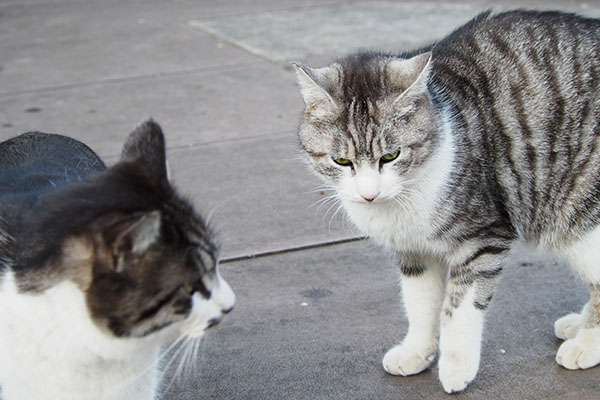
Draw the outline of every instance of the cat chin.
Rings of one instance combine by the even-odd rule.
[[[207,324],[195,324],[191,322],[184,321],[183,325],[179,329],[178,331],[180,335],[193,340],[199,340],[206,334]]]
[[[183,333],[186,338],[194,340],[199,340],[203,338],[206,332],[203,328],[202,330],[187,331]]]

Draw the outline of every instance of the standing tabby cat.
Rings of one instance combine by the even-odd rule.
[[[160,126],[149,120],[129,136],[118,163],[108,170],[92,150],[78,141],[59,135],[28,133],[0,144],[0,384],[5,400],[118,400],[149,400],[155,397],[160,346],[173,340],[190,340],[195,347],[206,329],[216,323],[234,306],[234,294],[217,271],[217,248],[205,221],[176,192],[167,179],[164,140]]]
[[[600,228],[600,21],[557,12],[513,11],[499,14],[483,13],[442,40],[421,50],[397,56],[374,53],[361,53],[348,56],[324,68],[313,69],[296,64],[297,77],[306,106],[299,130],[300,144],[315,171],[332,185],[351,220],[376,242],[397,254],[402,275],[402,295],[410,324],[403,342],[389,350],[383,359],[384,370],[395,375],[414,375],[430,367],[439,350],[439,378],[447,393],[461,391],[475,378],[479,365],[484,316],[512,244],[519,240],[560,253],[589,285],[591,299],[579,314],[571,314],[556,321],[555,334],[564,341],[555,357],[559,364],[569,369],[585,369],[600,363]]]

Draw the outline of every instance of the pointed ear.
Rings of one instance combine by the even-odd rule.
[[[395,101],[399,98],[409,95],[413,95],[417,96],[422,94],[427,91],[427,84],[431,68],[431,52],[427,52],[408,59],[395,59],[389,62],[385,67],[386,83],[395,91],[401,93]]]
[[[142,170],[153,177],[159,182],[167,181],[168,177],[166,162],[166,155],[164,135],[160,126],[152,120],[148,120],[136,128],[129,136],[123,148],[120,161],[133,163],[139,165]]]
[[[325,87],[331,86],[331,84],[339,84],[337,70],[332,66],[316,69],[310,68],[299,63],[292,63],[296,71],[296,77],[308,112],[315,118],[321,118],[333,114],[337,109],[337,104]]]
[[[153,211],[138,217],[133,217],[117,223],[107,229],[104,233],[105,240],[113,255],[115,262],[114,268],[118,273],[125,269],[124,256],[131,254],[140,254],[147,250],[150,246],[157,241],[160,236],[161,222],[161,216],[159,211]]]

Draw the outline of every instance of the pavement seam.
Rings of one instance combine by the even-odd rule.
[[[233,71],[243,69],[251,66],[260,64],[259,60],[252,62],[220,65],[167,72],[148,74],[136,75],[125,77],[108,78],[67,84],[44,87],[5,92],[0,92],[0,98],[26,94],[41,93],[55,91],[68,90],[89,87],[106,84],[115,84],[141,81],[149,79],[167,78],[190,75],[196,73],[218,71]]]
[[[232,143],[236,143],[267,139],[282,138],[288,137],[297,133],[297,130],[285,130],[269,133],[243,137],[234,137],[223,139],[219,139],[202,142],[198,142],[187,144],[180,144],[171,146],[167,146],[167,152],[168,159],[171,154],[183,151],[195,151],[207,146],[211,146]],[[102,156],[103,161],[110,163],[113,162],[117,162],[120,158],[122,154],[118,153],[106,154]]]
[[[315,249],[330,247],[349,243],[362,241],[368,238],[362,236],[354,237],[325,242],[316,243],[287,248],[254,253],[247,255],[228,257],[219,260],[219,264],[224,264],[247,260],[280,255]]]

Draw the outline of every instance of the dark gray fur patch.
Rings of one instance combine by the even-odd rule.
[[[456,125],[454,134],[460,157],[452,174],[453,189],[450,193],[451,210],[444,225],[444,234],[451,232],[457,237],[483,226],[486,221],[495,222],[501,236],[510,237],[512,233],[534,242],[543,236],[555,238],[553,245],[568,243],[597,224],[600,207],[598,193],[600,186],[600,152],[596,149],[599,130],[598,69],[600,62],[600,25],[599,21],[556,12],[535,12],[515,11],[492,16],[484,14],[433,46],[434,62],[430,89],[441,104],[453,110],[461,124]]]
[[[401,265],[400,268],[403,275],[407,277],[416,277],[420,276],[425,272],[425,268],[423,265],[417,264],[415,265]]]
[[[74,281],[85,294],[90,314],[97,324],[118,337],[145,336],[186,317],[191,309],[191,293],[199,293],[208,299],[211,288],[204,283],[214,281],[218,250],[211,231],[189,202],[180,196],[167,180],[164,137],[159,125],[149,120],[129,135],[119,162],[108,170],[94,152],[81,142],[63,136],[38,133],[28,133],[0,144],[0,272],[7,267],[14,272],[19,289],[24,292],[41,292],[65,280]],[[9,267],[3,260],[11,260]]]

